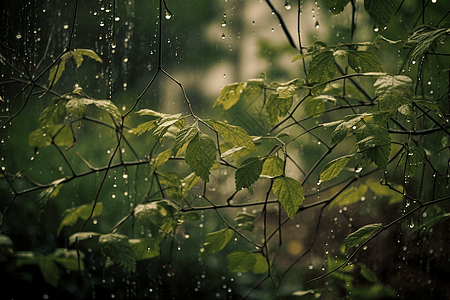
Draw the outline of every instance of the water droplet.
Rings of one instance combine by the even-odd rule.
[[[102,27],[106,24],[102,21],[100,23],[101,28]]]
[[[286,0],[285,5],[286,6],[284,6],[286,10],[290,10],[291,8],[291,6],[288,0],[287,2]]]
[[[21,39],[22,37],[22,35],[19,31],[16,35],[16,39]]]
[[[116,21],[116,22],[120,20],[120,17],[116,16],[114,20]]]
[[[379,28],[378,27],[374,27],[373,31],[374,29],[374,32],[378,32],[379,30]]]
[[[318,20],[316,20],[315,24],[315,28],[318,29],[320,26]]]
[[[225,34],[223,33],[221,38],[224,39],[225,39]]]
[[[437,3],[437,0],[433,0],[430,2],[434,3]]]
[[[222,27],[226,27],[227,25],[226,21],[224,19],[222,22]]]
[[[165,12],[165,19],[167,19],[167,20],[171,19],[173,15],[172,14],[172,13],[167,10]]]
[[[68,23],[67,25],[66,23],[63,27],[64,29],[68,29],[69,27]]]

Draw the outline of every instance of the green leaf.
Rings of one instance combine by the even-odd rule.
[[[308,297],[304,299],[311,299],[311,297],[318,298],[320,298],[322,291],[312,290],[307,290],[305,291],[297,291],[293,293],[292,292],[292,296],[301,297],[306,297],[304,296]]]
[[[290,85],[286,87],[281,86],[277,88],[276,91],[272,92],[269,96],[267,101],[265,105],[265,109],[268,121],[272,126],[283,119],[289,111],[292,105],[293,101],[293,97],[296,91],[296,85]]]
[[[115,234],[107,234],[99,236],[99,244],[101,252],[110,259],[110,263],[107,263],[107,268],[114,263],[117,263],[121,266],[132,272],[136,272],[136,256],[133,248],[128,241],[128,237],[123,235]]]
[[[415,127],[416,123],[416,119],[415,114],[410,104],[404,104],[398,108],[398,112],[399,112],[405,116],[407,122],[411,123],[411,126]]]
[[[367,122],[359,128],[356,135],[357,139],[357,144],[359,151],[363,152],[365,156],[373,162],[379,167],[385,171],[387,171],[387,166],[389,158],[391,146],[391,138],[386,128],[377,124],[371,124]]]
[[[0,234],[0,262],[4,263],[5,262],[9,259],[7,258],[14,253],[13,243],[10,237],[6,236],[7,235]]]
[[[39,260],[39,267],[45,281],[51,285],[55,287],[58,285],[59,277],[60,279],[59,273],[59,269],[57,265],[52,259],[47,257],[43,257],[43,258]]]
[[[268,271],[268,266],[266,258],[260,253],[254,253],[244,250],[238,250],[231,253],[227,256],[227,267],[230,272],[246,272],[251,271],[256,274],[264,273]]]
[[[204,257],[208,255],[209,254],[220,251],[225,247],[228,242],[232,239],[234,235],[234,231],[232,229],[226,228],[215,232],[213,232],[206,235],[205,238],[203,246],[204,250],[201,255]]]
[[[430,26],[423,25],[416,28],[408,38],[402,48],[405,49],[412,49],[410,56],[410,61],[423,58],[422,57],[427,53],[425,52],[434,51],[440,42],[444,42],[448,37],[450,33],[450,29],[446,28],[441,28],[439,29],[430,27]]]
[[[244,147],[252,150],[256,150],[253,140],[245,130],[241,127],[228,124],[218,121],[210,119],[212,120],[206,120],[205,122],[216,130],[229,142],[233,145],[237,147]]]
[[[395,112],[401,106],[405,104],[411,104],[414,94],[412,82],[411,78],[403,75],[398,75],[394,76],[389,75],[378,78],[374,85],[378,103],[377,108],[381,111],[388,111]]]
[[[344,239],[343,243],[345,247],[345,251],[349,248],[355,246],[359,244],[366,238],[370,236],[376,231],[383,227],[381,223],[375,223],[377,224],[372,224],[366,225],[360,228],[356,231],[350,234]]]
[[[264,160],[262,169],[261,174],[262,175],[270,176],[271,177],[275,177],[280,176],[284,174],[284,161],[280,158],[277,156],[270,156]]]
[[[152,173],[158,168],[163,165],[163,164],[169,160],[172,153],[172,149],[168,149],[164,151],[160,153],[159,153],[152,165],[151,173]]]
[[[340,173],[354,155],[355,154],[351,154],[336,159],[329,162],[323,169],[320,174],[320,180],[323,182],[330,180],[334,178],[340,174]]]
[[[324,0],[324,1],[328,7],[331,12],[336,15],[341,13],[344,9],[346,5],[351,1],[349,0]]]
[[[156,126],[156,122],[159,120],[153,120],[139,124],[135,129],[134,127],[133,132],[134,134],[139,136],[148,131],[149,131],[153,130]]]
[[[305,100],[306,104],[304,109],[306,114],[309,116],[319,116],[324,112],[326,107],[325,106],[326,103],[331,103],[336,104],[337,101],[335,97],[330,95],[320,95],[318,96],[313,98],[309,97]]]
[[[41,208],[45,205],[48,200],[53,198],[57,196],[59,192],[63,185],[62,183],[65,179],[66,178],[62,178],[52,182],[50,187],[49,187],[40,193],[37,198],[39,207]]]
[[[93,204],[86,204],[88,205],[83,205],[73,208],[65,210],[62,214],[62,220],[59,227],[57,234],[58,236],[64,226],[74,226],[79,219],[86,220],[88,219],[91,213],[93,208]],[[100,202],[96,204],[95,208],[91,217],[96,217],[100,215],[103,211],[103,204]]]
[[[165,134],[172,125],[175,125],[182,119],[181,114],[175,114],[173,115],[169,115],[162,118],[156,122],[156,127],[152,133],[154,137],[158,140],[161,140],[164,136]]]
[[[173,148],[173,152],[175,156],[181,154],[180,150],[182,150],[184,145],[188,143],[196,136],[199,131],[197,124],[192,124],[192,125],[182,128],[177,134],[175,139],[175,143]]]
[[[67,114],[65,105],[66,105],[66,97],[59,97],[51,100],[49,106],[42,111],[38,120],[41,127],[48,125],[57,125],[63,123]]]
[[[333,79],[336,73],[337,67],[336,69],[335,59],[332,51],[326,51],[321,53],[314,57],[309,66],[308,69],[309,80],[307,81],[311,84],[319,84],[327,81]],[[323,84],[317,87],[313,88],[313,95],[321,92],[325,89],[326,85]]]
[[[364,264],[362,263],[358,263],[358,264],[361,268],[360,272],[363,277],[370,281],[374,283],[377,283],[378,281],[378,279],[375,273],[371,270]]]
[[[443,113],[442,112],[436,104],[432,102],[424,100],[413,100],[413,103],[417,105],[422,108],[426,108],[434,111],[438,117],[442,118],[443,117]]]
[[[297,54],[299,55],[294,56],[291,61],[291,63],[296,62],[294,61],[300,60],[309,56],[311,54]]]
[[[381,62],[378,56],[372,52],[362,51],[348,51],[348,61],[349,65],[354,71],[358,73],[377,72],[385,72]]]
[[[250,99],[258,95],[263,91],[264,85],[264,78],[257,78],[253,79],[249,79],[245,84],[244,90],[243,91],[240,97],[242,99]]]
[[[147,238],[137,239],[132,239],[128,240],[129,243],[133,249],[136,256],[136,260],[142,260],[149,259],[160,256],[160,244],[158,240],[152,237],[148,238],[147,236]]]
[[[68,125],[60,126],[61,125],[57,125],[53,126],[47,127],[47,131],[50,135],[50,136],[54,137],[54,141],[57,146],[70,146],[74,144],[75,140],[73,134],[72,128]]]
[[[242,82],[238,82],[240,83],[234,83],[226,86],[221,90],[220,95],[215,102],[213,106],[214,107],[220,105],[222,105],[223,109],[226,110],[230,109],[233,106],[239,101],[241,94],[242,93],[244,88],[244,83]]]
[[[234,220],[237,224],[237,228],[244,230],[253,231],[254,227],[254,224],[255,216],[251,214],[244,212],[238,212]]]
[[[134,215],[137,221],[148,229],[154,236],[158,235],[160,230],[161,230],[164,235],[174,230],[178,223],[179,215],[179,210],[171,201],[165,200],[160,200],[160,201],[137,205],[134,211]]]
[[[399,165],[399,170],[403,173],[405,177],[413,177],[415,173],[416,168],[426,161],[426,155],[424,150],[420,147],[411,147],[410,149],[402,153],[401,160],[400,158]]]
[[[85,98],[67,96],[69,100],[66,105],[67,112],[72,114],[78,118],[84,117],[83,116],[87,107],[87,106],[92,104],[96,106],[100,109],[105,111],[111,115],[117,123],[121,123],[121,116],[120,112],[113,102],[109,100],[100,100]]]
[[[165,191],[171,200],[177,203],[179,203],[188,195],[184,195],[183,190],[183,178],[178,173],[172,172],[165,172],[163,173],[159,172],[158,174],[158,178],[162,187],[164,187]]]
[[[51,68],[49,72],[48,83],[49,86],[53,83],[54,86],[57,83],[65,69],[65,66],[66,60],[62,61],[61,59],[60,62],[56,64]]]
[[[334,145],[335,144],[342,142],[347,136],[350,130],[353,130],[357,128],[357,124],[367,115],[365,114],[361,114],[363,115],[354,115],[346,116],[342,122],[342,120],[330,123],[324,124],[322,126],[329,127],[337,125],[337,126],[331,135],[331,141]]]
[[[189,143],[186,149],[186,153],[185,160],[191,169],[198,176],[205,182],[209,182],[209,178],[210,170],[216,159],[216,154],[217,150],[214,141],[210,137],[203,133],[199,132]]]
[[[35,147],[39,148],[43,148],[48,146],[51,145],[52,141],[52,137],[47,134],[47,131],[41,128],[38,128],[29,134],[28,138],[28,142],[29,146],[35,148]]]
[[[79,53],[85,56],[87,56],[94,59],[99,62],[102,63],[102,59],[92,50],[88,49],[75,49],[75,52]]]
[[[74,244],[76,240],[81,241],[87,239],[89,239],[96,236],[100,236],[102,234],[95,232],[78,232],[74,234],[72,234],[69,238],[69,245],[70,245]]]
[[[419,226],[416,227],[413,232],[420,230],[422,230],[426,232],[438,224],[445,221],[450,218],[450,213],[446,213],[435,217],[433,219],[429,220],[425,223],[423,225]]]
[[[393,4],[391,0],[364,0],[364,6],[369,15],[374,21],[377,26],[383,28],[388,25],[394,12],[394,8]]]
[[[84,258],[84,254],[78,250],[78,254],[76,249],[69,250],[61,248],[57,248],[54,252],[47,256],[49,257],[55,262],[62,266],[63,268],[68,269],[74,271],[78,270],[78,256],[80,256],[80,269],[84,271],[84,263],[82,259]]]
[[[296,180],[292,178],[288,177],[280,177],[275,179],[273,185],[273,192],[280,202],[284,208],[289,218],[293,219],[298,211],[304,200],[303,188],[300,183]]]
[[[235,182],[236,190],[240,190],[245,188],[249,188],[252,184],[258,180],[262,170],[263,163],[259,157],[251,157],[246,159],[236,171],[235,174]]]
[[[185,197],[187,197],[190,190],[193,186],[195,186],[200,179],[199,177],[194,174],[196,173],[191,173],[182,180],[182,195]],[[214,170],[214,166],[213,164],[213,168]]]
[[[345,190],[341,193],[330,203],[329,208],[330,209],[336,205],[341,206],[345,206],[361,201],[361,198],[365,196],[367,192],[368,188],[366,185],[361,185],[358,187],[352,187]]]

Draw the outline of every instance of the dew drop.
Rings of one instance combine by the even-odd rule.
[[[226,21],[224,20],[223,20],[221,25],[223,26],[221,27],[226,27],[227,25]]]
[[[223,33],[221,37],[223,39],[225,39],[225,33]]]
[[[16,35],[16,39],[21,39],[22,37],[22,35],[19,31]]]
[[[288,0],[287,2],[286,0],[285,5],[286,6],[284,6],[286,10],[290,10],[291,8],[291,6]]]
[[[171,19],[173,15],[172,16],[172,12],[171,14],[167,9],[165,12],[165,19],[169,20],[170,19]]]
[[[320,26],[318,20],[316,20],[315,24],[315,28],[318,29]]]

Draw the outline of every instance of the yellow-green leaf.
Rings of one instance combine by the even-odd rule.
[[[215,129],[229,142],[236,147],[244,147],[252,150],[256,150],[253,140],[245,130],[241,127],[228,124],[218,121],[210,119],[212,120],[206,120],[205,122],[211,126]]]
[[[63,227],[68,226],[74,226],[79,219],[87,220],[92,212],[91,218],[92,217],[96,217],[100,215],[103,211],[103,205],[100,201],[99,203],[97,203],[93,212],[92,211],[93,208],[93,204],[86,205],[82,205],[77,207],[65,210],[62,214],[63,218],[58,229],[57,234],[58,236]]]
[[[374,224],[366,225],[360,228],[356,231],[350,234],[344,239],[343,243],[345,247],[345,251],[346,250],[351,247],[355,246],[359,244],[366,238],[370,236],[376,231],[383,227],[381,223],[378,223]]]
[[[207,182],[209,181],[209,176],[211,168],[214,163],[216,159],[216,154],[217,150],[214,141],[210,137],[203,133],[199,132],[189,143],[186,149],[186,153],[185,160],[191,169],[198,176],[204,181]]]
[[[234,231],[231,229],[226,228],[215,232],[213,232],[206,235],[205,238],[203,246],[204,250],[201,255],[203,256],[207,256],[209,254],[216,252],[221,251],[232,238],[234,235]]]
[[[215,102],[213,106],[214,107],[220,105],[222,105],[223,109],[226,110],[230,109],[233,106],[239,101],[241,94],[242,93],[244,88],[244,83],[242,82],[238,82],[240,83],[234,83],[226,86],[221,90],[220,95]]]
[[[295,216],[300,206],[303,203],[304,199],[303,187],[298,181],[292,178],[288,177],[280,177],[275,179],[273,185],[273,192],[280,202],[284,208],[289,218],[294,219]]]

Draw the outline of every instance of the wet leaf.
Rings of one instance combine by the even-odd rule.
[[[244,230],[253,231],[254,227],[254,224],[255,216],[251,214],[244,212],[238,212],[234,220],[237,224],[237,227],[242,230]]]
[[[275,179],[273,185],[273,192],[280,202],[284,208],[289,218],[294,219],[295,216],[299,208],[302,204],[304,200],[303,188],[300,183],[296,180],[292,178],[288,177],[280,177]]]
[[[172,149],[168,149],[164,151],[160,153],[159,153],[152,165],[151,173],[153,173],[155,171],[166,162],[169,160],[172,153]]]
[[[215,129],[229,142],[236,147],[244,147],[252,150],[256,150],[253,140],[245,130],[241,127],[232,125],[219,121],[213,120],[206,120],[204,121]]]
[[[148,131],[154,130],[153,129],[157,126],[156,125],[157,120],[153,120],[139,124],[135,129],[134,127],[133,132],[134,134],[139,136]]]
[[[216,159],[216,154],[217,150],[214,141],[210,137],[203,133],[199,132],[189,143],[186,149],[186,153],[185,160],[191,169],[198,176],[205,182],[209,182],[209,176],[211,168],[214,163]]]
[[[358,264],[361,268],[360,272],[363,277],[370,281],[374,283],[377,283],[378,281],[378,279],[375,273],[371,270],[364,264],[362,263],[358,263]]]
[[[57,235],[59,235],[63,227],[68,226],[74,226],[79,219],[86,220],[88,219],[91,213],[93,208],[93,204],[86,205],[83,205],[69,209],[66,209],[62,214],[62,220],[58,229]],[[95,208],[91,217],[95,217],[100,216],[103,211],[103,204],[100,202],[96,204]]]
[[[226,110],[230,109],[233,106],[239,101],[242,91],[243,93],[244,87],[244,83],[242,82],[238,82],[240,83],[234,83],[226,86],[220,91],[220,95],[215,102],[213,106],[214,107],[220,105],[222,105],[223,109]]]
[[[72,234],[69,238],[69,245],[70,245],[74,244],[76,240],[80,241],[92,238],[101,235],[101,233],[93,232],[78,232],[74,234]]]
[[[261,174],[261,175],[272,176],[270,177],[275,177],[283,175],[284,171],[284,161],[280,158],[277,156],[270,156],[264,160],[262,169]]]
[[[377,72],[385,72],[381,62],[378,56],[372,52],[362,51],[348,51],[348,61],[349,65],[354,71],[358,73]]]
[[[374,21],[376,25],[382,28],[388,25],[395,10],[395,9],[391,0],[364,0],[364,5],[365,9],[369,15]]]
[[[142,260],[149,259],[160,256],[160,244],[158,240],[154,238],[146,238],[136,239],[132,239],[128,240],[129,244],[130,244],[134,251],[136,256],[136,260]]]
[[[351,247],[355,246],[359,244],[366,238],[370,236],[376,231],[383,227],[381,223],[375,223],[377,224],[372,224],[366,225],[360,228],[356,231],[350,234],[345,238],[343,243],[345,247],[345,251],[346,250]]]
[[[102,59],[92,50],[88,49],[75,49],[75,52],[79,53],[85,56],[87,56],[94,59],[99,62],[102,63]]]
[[[176,156],[182,153],[180,150],[184,149],[184,146],[188,144],[197,134],[199,131],[197,124],[192,124],[194,125],[187,126],[181,129],[177,134],[175,139],[175,143],[173,147],[173,152],[175,156]]]
[[[204,250],[201,255],[204,257],[212,253],[217,252],[222,250],[233,237],[234,236],[234,232],[232,229],[226,228],[215,232],[209,233],[205,236],[205,237],[203,246]]]
[[[99,236],[99,244],[101,252],[110,259],[110,263],[107,263],[107,268],[114,263],[116,263],[125,268],[129,271],[135,272],[136,268],[136,255],[133,248],[128,241],[128,237],[123,235],[115,234],[107,234]]]
[[[244,188],[249,188],[254,183],[258,180],[262,170],[263,163],[259,157],[253,157],[246,159],[236,171],[235,174],[235,184],[236,190],[240,190]]]
[[[266,103],[265,108],[266,113],[268,121],[272,126],[283,119],[289,111],[292,105],[293,101],[293,97],[296,91],[296,85],[290,85],[286,87],[278,87],[275,91],[270,94]]]
[[[398,167],[400,172],[401,171],[404,175],[404,177],[413,177],[415,173],[417,167],[419,167],[426,161],[426,157],[425,152],[421,147],[411,147],[410,149],[402,153],[402,155],[400,159]]]
[[[344,9],[346,5],[351,1],[349,0],[324,0],[324,1],[332,13],[336,15],[341,13]]]
[[[351,154],[336,159],[329,162],[323,169],[320,174],[320,180],[323,182],[330,180],[334,178],[340,174],[340,173],[354,155],[355,154]]]
[[[325,82],[334,78],[337,69],[335,63],[335,59],[332,51],[326,51],[321,53],[314,57],[310,64],[308,68],[308,72],[309,78],[308,82],[311,84],[319,84]],[[324,84],[313,88],[313,95],[321,92],[325,89],[326,85]]]
[[[51,285],[55,287],[58,285],[59,277],[60,279],[59,273],[59,269],[57,265],[52,259],[45,257],[44,257],[40,259],[38,264],[42,275],[45,281]]]
[[[433,28],[429,26],[423,25],[413,30],[412,34],[408,38],[402,48],[405,49],[412,49],[410,56],[410,61],[414,60],[419,59],[425,55],[429,51],[433,51],[438,46],[441,41],[445,41],[448,37],[450,33],[450,29],[446,28]]]
[[[412,79],[406,76],[402,75],[390,76],[392,75],[383,76],[378,78],[374,85],[378,103],[377,108],[381,111],[388,111],[395,112],[401,106],[405,104],[411,104],[414,94],[412,83]]]
[[[238,250],[231,253],[227,256],[227,267],[230,272],[246,272],[251,271],[256,274],[264,273],[268,271],[268,266],[266,258],[260,253],[254,253],[244,250]]]

